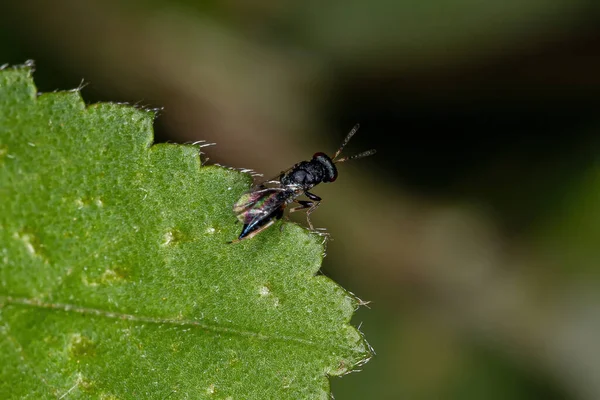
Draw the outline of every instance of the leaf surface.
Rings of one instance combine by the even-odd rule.
[[[349,321],[360,300],[326,277],[317,274],[324,256],[321,238],[294,224],[285,223],[281,232],[278,224],[250,240],[228,245],[241,231],[230,207],[251,184],[250,175],[222,167],[201,165],[198,146],[151,143],[154,113],[119,104],[97,104],[85,106],[78,91],[37,94],[29,66],[0,70],[0,398],[5,399],[143,399],[321,399],[329,397],[328,376],[343,375],[370,359],[371,348]]]

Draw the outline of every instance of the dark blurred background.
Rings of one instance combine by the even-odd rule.
[[[325,2],[142,0],[123,2],[104,0],[4,1],[0,7],[0,63],[20,64],[31,58],[36,62],[35,78],[39,91],[66,90],[87,83],[82,93],[86,102],[121,101],[162,109],[155,125],[157,141],[186,142],[204,140],[218,144],[204,150],[210,162],[256,170],[268,177],[318,151],[333,153],[351,126],[360,121],[362,129],[348,147],[347,154],[375,147],[378,155],[340,166],[340,179],[314,191],[325,199],[312,221],[333,235],[322,271],[370,304],[360,309],[354,319],[378,354],[357,374],[331,379],[335,399],[600,399],[600,3],[596,0],[403,0],[339,1]]]

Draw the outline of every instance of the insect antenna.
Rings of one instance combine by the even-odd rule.
[[[376,153],[375,149],[368,150],[355,155],[338,159],[337,158],[354,135],[358,130],[361,124],[356,124],[348,134],[340,147],[336,152],[332,159],[333,163],[339,163],[354,159],[362,158],[365,157],[370,156]]]
[[[336,161],[335,160],[341,153],[350,140],[358,130],[360,126],[360,124],[356,124],[348,134],[344,140],[342,144],[336,152],[332,159],[332,160]]]
[[[339,163],[354,159],[363,158],[369,156],[370,156],[376,153],[376,149],[371,149],[369,150],[368,150],[352,156],[342,158],[334,161],[335,163]]]

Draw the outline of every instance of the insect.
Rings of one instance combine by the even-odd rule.
[[[373,149],[348,157],[338,158],[346,145],[359,129],[359,124],[356,124],[348,134],[332,158],[321,152],[315,153],[311,160],[297,163],[274,178],[260,183],[244,194],[240,198],[233,206],[233,210],[239,221],[244,224],[239,237],[228,243],[235,243],[255,236],[283,217],[285,208],[292,203],[298,203],[295,207],[289,208],[290,213],[301,210],[306,210],[307,219],[310,229],[314,230],[309,215],[316,210],[322,199],[309,191],[319,183],[330,183],[335,181],[338,175],[336,164],[373,155],[377,151]],[[298,200],[301,195],[307,196],[308,200]]]

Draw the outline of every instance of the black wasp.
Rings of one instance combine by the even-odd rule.
[[[309,216],[319,205],[322,199],[309,191],[318,184],[334,182],[338,174],[335,164],[354,159],[366,157],[375,154],[374,148],[350,157],[338,158],[344,148],[359,128],[358,123],[348,134],[340,147],[332,158],[321,152],[314,154],[311,160],[299,162],[287,170],[282,172],[276,177],[259,184],[241,196],[232,209],[237,216],[238,220],[244,224],[239,238],[229,243],[239,242],[244,239],[248,239],[256,235],[270,226],[277,220],[282,218],[287,205],[295,202],[299,205],[288,210],[290,213],[300,210],[307,209],[307,219],[310,229],[314,230]],[[300,195],[305,195],[309,200],[297,200]]]

